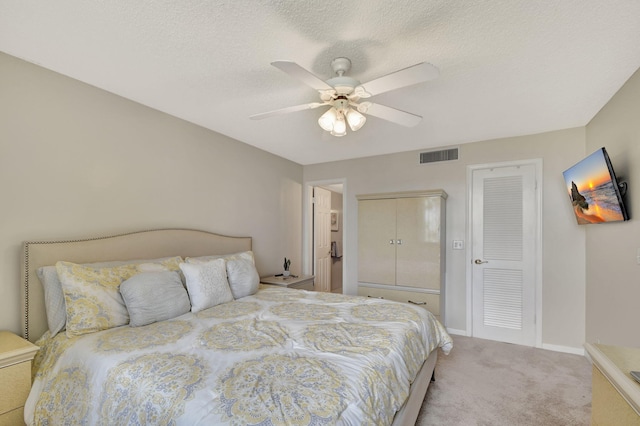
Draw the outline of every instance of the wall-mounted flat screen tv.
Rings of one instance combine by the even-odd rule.
[[[626,189],[626,183],[619,184],[605,148],[603,147],[563,172],[568,192],[578,224],[585,224],[611,222],[629,220],[623,201],[623,196]]]

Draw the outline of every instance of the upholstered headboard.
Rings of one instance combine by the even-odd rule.
[[[25,242],[22,261],[23,331],[24,337],[33,342],[45,333],[48,328],[44,300],[44,291],[36,273],[39,267],[52,265],[61,260],[77,263],[83,263],[120,260],[147,259],[174,256],[190,257],[209,255],[229,254],[253,249],[251,237],[238,237],[226,236],[203,231],[183,229],[162,229],[128,233],[119,235],[97,237],[79,240],[30,242]]]

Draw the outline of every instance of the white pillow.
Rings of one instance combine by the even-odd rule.
[[[52,337],[61,331],[65,329],[66,319],[66,308],[62,286],[58,278],[57,271],[55,266],[40,267],[35,271],[43,286],[45,301],[45,307],[48,326]]]
[[[191,302],[191,311],[195,313],[222,303],[233,301],[234,299],[227,280],[226,263],[224,259],[216,259],[208,262],[196,264],[181,263],[180,268],[185,276],[187,288]]]
[[[133,327],[142,326],[156,322],[174,318],[190,311],[191,306],[188,296],[178,272],[174,271],[164,271],[160,272],[145,272],[137,274],[126,280],[120,286],[120,292],[124,300],[130,318],[129,325]]]
[[[252,251],[245,251],[231,254],[219,255],[212,255],[196,257],[187,257],[185,260],[186,263],[191,263],[195,264],[208,262],[212,260],[220,259],[230,260],[240,258],[251,260],[250,261],[255,264],[254,259],[254,255]]]
[[[227,255],[216,255],[196,257],[187,257],[185,262],[195,264],[207,262],[216,259],[222,259],[226,260],[227,274],[230,288],[235,299],[254,294],[258,291],[260,278],[255,267],[254,255],[252,251],[246,251]]]

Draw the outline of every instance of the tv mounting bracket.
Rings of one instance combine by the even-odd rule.
[[[618,185],[620,192],[622,196],[626,196],[625,195],[627,191],[627,183],[626,181],[624,182],[619,182]]]

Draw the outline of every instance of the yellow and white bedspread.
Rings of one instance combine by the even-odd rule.
[[[452,347],[452,340],[434,316],[422,308],[394,302],[333,294],[274,288],[193,314],[189,313],[173,319],[136,328],[125,326],[68,339],[63,332],[50,340],[46,335],[38,343],[41,347],[34,366],[35,380],[25,410],[27,424],[140,425],[334,425],[388,425],[407,397],[410,384],[430,352],[440,346],[447,353]]]

